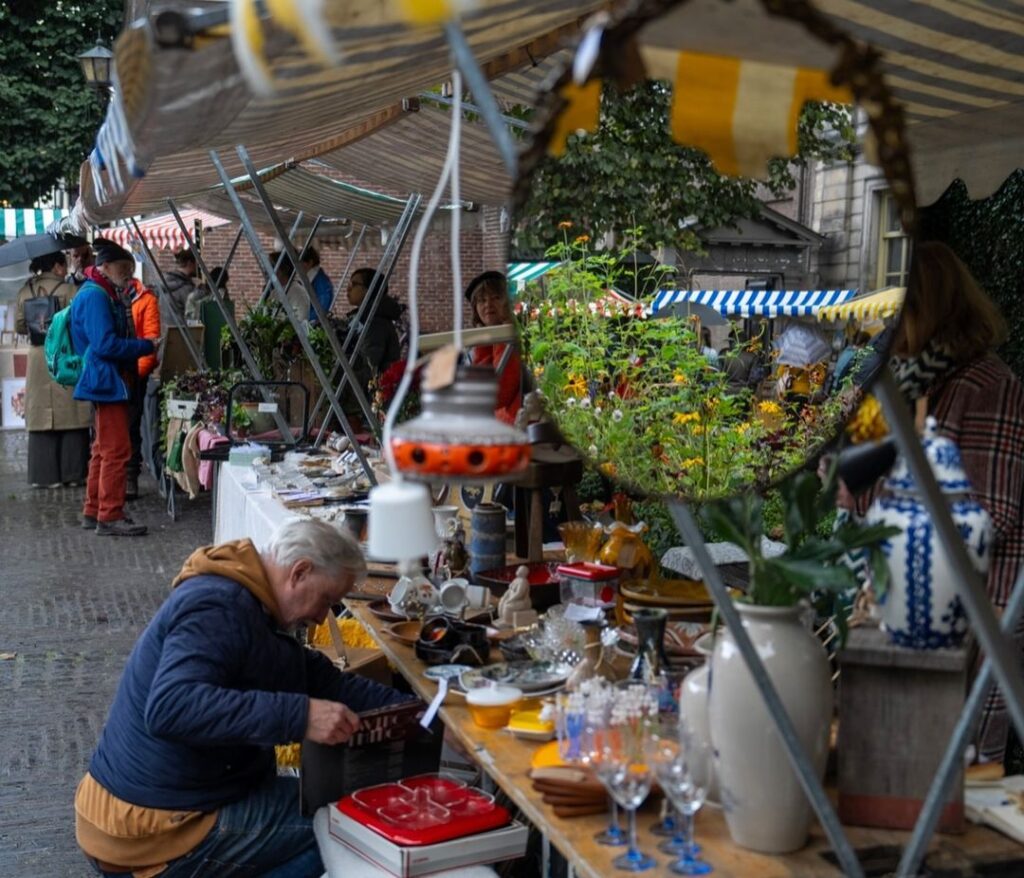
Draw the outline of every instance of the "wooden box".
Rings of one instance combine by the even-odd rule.
[[[910,650],[892,644],[885,633],[875,628],[852,628],[845,647],[840,653],[838,759],[838,813],[842,823],[896,829],[912,829],[961,712],[967,692],[969,649]],[[939,821],[940,832],[963,832],[963,774],[957,771]]]

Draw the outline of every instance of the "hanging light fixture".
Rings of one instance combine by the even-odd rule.
[[[524,470],[530,461],[530,443],[525,433],[501,422],[494,416],[498,387],[497,379],[491,367],[459,366],[453,383],[439,390],[423,390],[421,397],[422,414],[396,428],[392,435],[391,446],[398,469],[407,477],[434,480],[485,481],[508,477]]]
[[[112,85],[113,59],[113,53],[103,45],[101,40],[97,39],[95,46],[79,54],[77,58],[87,84],[92,87],[102,96],[107,94]]]

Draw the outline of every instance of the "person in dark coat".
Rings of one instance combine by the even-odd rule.
[[[164,295],[160,297],[160,316],[164,334],[170,326],[184,325],[187,315],[186,311],[189,298],[196,290],[195,279],[198,274],[197,262],[192,250],[187,248],[174,253],[175,268],[165,274]],[[179,320],[175,321],[171,314],[172,310]]]
[[[133,523],[125,514],[127,468],[132,455],[129,426],[130,387],[136,373],[138,359],[154,352],[156,339],[136,338],[122,292],[132,279],[134,257],[114,242],[96,242],[95,265],[85,269],[86,280],[71,304],[70,334],[74,351],[83,358],[83,369],[73,394],[74,399],[94,403],[94,435],[81,522],[85,529],[94,529],[99,535],[136,536],[146,534],[145,526]]]
[[[170,878],[225,874],[268,875],[320,878],[323,869],[310,818],[299,815],[298,781],[276,775],[274,746],[306,739],[326,745],[344,743],[360,728],[359,714],[413,698],[354,674],[341,672],[320,652],[304,647],[288,631],[298,625],[323,622],[329,612],[366,573],[365,561],[355,539],[328,523],[295,519],[281,526],[262,553],[247,539],[199,549],[186,561],[167,599],[138,639],[120,682],[107,721],[75,797],[76,839],[89,861],[103,875],[147,874]]]
[[[373,297],[380,300],[361,345],[356,372],[367,379],[380,374],[401,357],[401,351],[396,323],[403,313],[403,306],[389,295],[387,282],[381,277],[376,284],[377,272],[371,268],[361,268],[354,271],[350,278],[347,294],[348,302],[354,308],[345,316],[361,332],[374,301],[365,301],[374,285]],[[361,304],[363,315],[360,320],[359,314]]]

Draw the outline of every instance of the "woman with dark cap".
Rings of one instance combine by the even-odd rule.
[[[509,424],[513,423],[522,403],[522,369],[520,356],[514,345],[500,343],[491,345],[478,345],[472,348],[471,357],[473,365],[490,366],[496,370],[501,369],[495,414],[498,419]],[[473,327],[495,326],[514,323],[505,274],[497,271],[487,271],[474,278],[467,287],[465,295],[471,306],[471,319]]]
[[[132,454],[129,427],[130,378],[140,357],[153,353],[157,339],[135,337],[121,291],[131,280],[134,268],[133,256],[117,244],[104,240],[96,246],[95,265],[86,269],[86,280],[72,303],[70,326],[72,345],[83,357],[83,370],[74,391],[74,399],[93,402],[95,412],[95,436],[89,468],[82,527],[96,530],[98,535],[137,536],[146,534],[146,527],[132,522],[124,513],[127,467]]]
[[[16,330],[23,335],[30,335],[31,346],[29,351],[26,378],[26,425],[28,432],[28,481],[34,487],[56,488],[64,484],[85,483],[89,456],[89,430],[93,414],[88,404],[74,401],[72,390],[53,381],[47,369],[42,338],[36,333],[30,333],[25,312],[25,303],[33,299],[55,296],[57,311],[66,307],[77,293],[77,287],[67,281],[67,263],[64,253],[56,252],[33,259],[30,268],[34,274],[19,292],[16,307]]]
[[[361,332],[375,300],[380,300],[366,330],[360,352],[372,375],[379,375],[401,357],[401,351],[396,322],[403,314],[403,306],[389,295],[387,282],[378,276],[373,268],[360,268],[352,272],[347,292],[347,300],[354,308],[345,316],[349,321],[356,322],[362,306],[363,319],[358,321],[357,332]],[[374,287],[374,300],[363,303]]]

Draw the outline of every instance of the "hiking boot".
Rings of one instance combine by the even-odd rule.
[[[96,517],[83,514],[80,519],[80,525],[82,529],[89,530],[96,530],[98,522]]]
[[[102,536],[106,535],[117,536],[139,536],[147,534],[147,528],[145,525],[134,523],[130,518],[126,517],[122,519],[108,522],[97,522],[96,529],[96,534]]]
[[[128,476],[126,480],[126,487],[125,500],[134,500],[138,498],[138,476]]]

